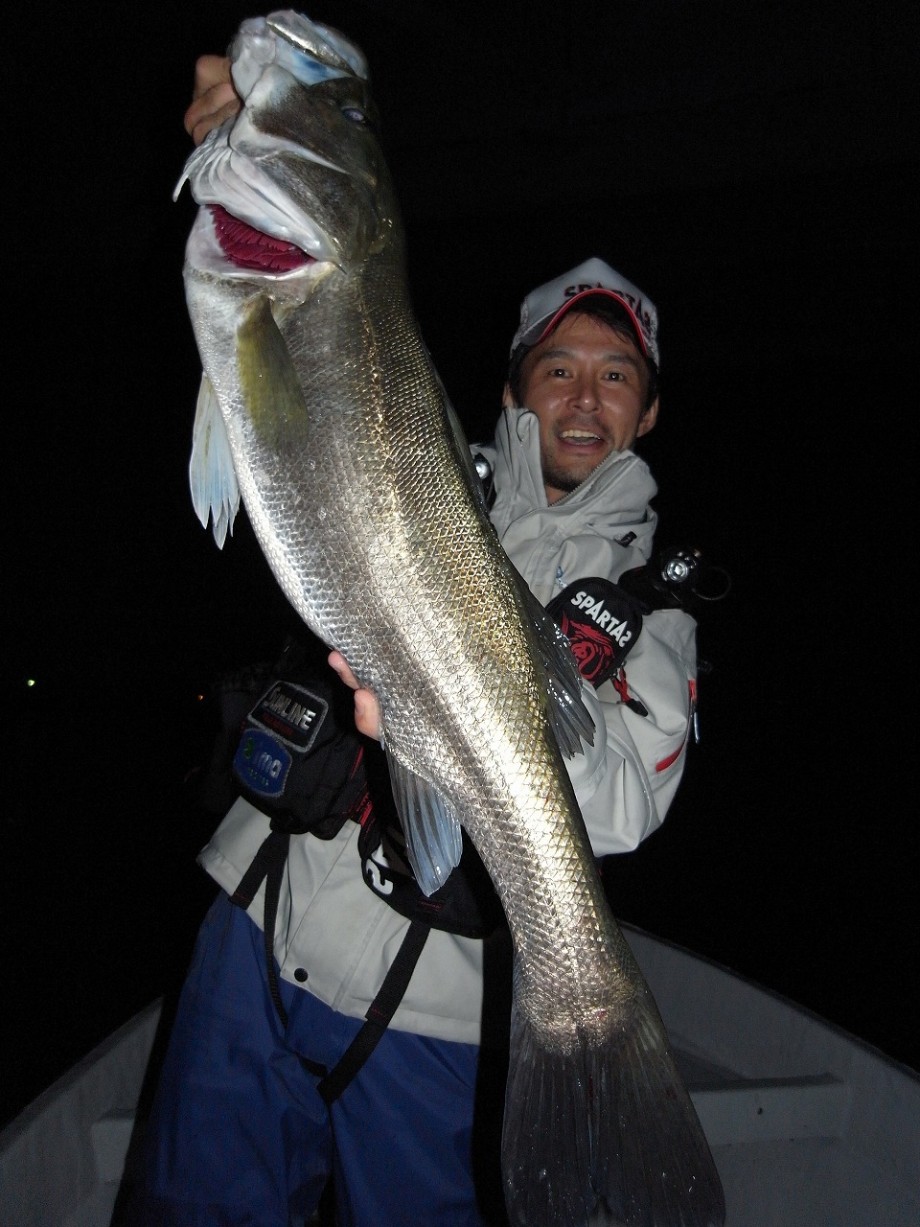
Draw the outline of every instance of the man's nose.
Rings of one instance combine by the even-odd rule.
[[[573,389],[573,404],[584,411],[596,411],[600,406],[600,401],[593,380],[585,376],[581,376],[575,382]]]

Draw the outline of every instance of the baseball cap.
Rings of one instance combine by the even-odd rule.
[[[512,355],[519,346],[533,346],[544,338],[574,304],[592,295],[607,296],[619,302],[631,318],[641,349],[660,367],[658,344],[658,319],[656,307],[638,288],[599,258],[594,257],[532,291],[522,302],[519,326],[511,345]]]

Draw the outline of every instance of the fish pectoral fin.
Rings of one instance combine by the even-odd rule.
[[[570,758],[583,751],[583,742],[593,745],[595,734],[594,720],[582,698],[582,679],[568,639],[554,620],[528,590],[527,595],[536,629],[541,658],[546,676],[546,686],[549,697],[549,720],[563,754]]]
[[[219,548],[223,547],[228,531],[232,534],[232,528],[240,503],[240,492],[226,428],[216,395],[208,377],[202,374],[193,428],[193,438],[189,469],[189,479],[193,507],[202,526],[206,529],[210,517],[214,538]]]
[[[239,321],[236,333],[236,361],[242,400],[261,447],[270,453],[283,450],[296,452],[306,448],[309,437],[309,416],[298,374],[281,332],[273,316],[268,298],[259,297]]]
[[[402,823],[408,858],[421,890],[428,897],[444,884],[451,871],[459,862],[462,850],[462,833],[460,823],[452,806],[430,783],[402,764],[387,748],[387,756],[394,799]]]

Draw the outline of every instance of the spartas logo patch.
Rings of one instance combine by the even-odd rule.
[[[599,577],[593,577],[572,583],[546,607],[569,640],[582,677],[596,688],[618,671],[637,638],[642,627],[642,615],[627,594],[612,582]]]

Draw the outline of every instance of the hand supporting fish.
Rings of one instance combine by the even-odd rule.
[[[379,741],[383,741],[383,730],[379,703],[372,691],[362,688],[357,678],[345,659],[339,651],[333,651],[329,657],[329,663],[342,682],[355,692],[355,724],[358,731],[364,735]]]
[[[245,104],[189,157],[183,177],[201,207],[188,241],[184,274],[188,307],[204,370],[191,472],[195,508],[222,544],[241,498],[275,577],[306,624],[340,654],[380,702],[392,782],[414,870],[426,893],[439,888],[459,858],[461,825],[469,833],[500,895],[515,946],[514,1000],[503,1144],[504,1184],[511,1221],[529,1226],[642,1223],[648,1227],[707,1227],[724,1222],[722,1191],[710,1153],[651,995],[607,903],[563,759],[594,736],[571,653],[502,550],[483,505],[465,439],[417,329],[406,286],[403,237],[396,200],[377,137],[363,54],[346,37],[287,10],[243,23],[232,49],[233,79]]]

